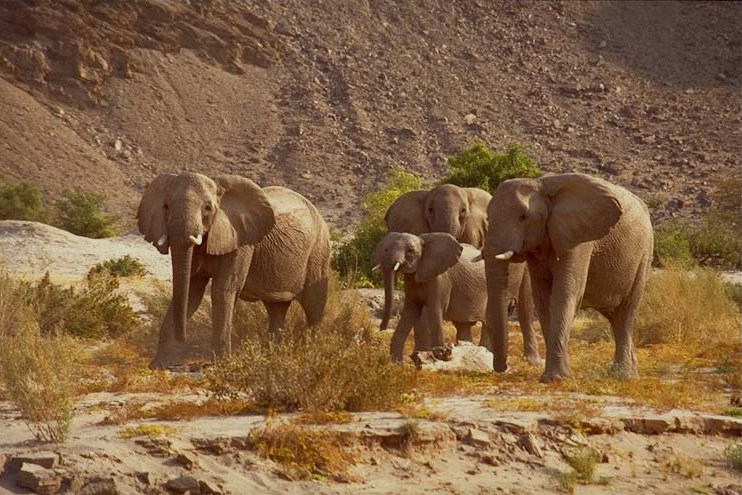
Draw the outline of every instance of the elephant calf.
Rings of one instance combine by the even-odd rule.
[[[393,335],[390,349],[392,361],[398,362],[402,360],[404,343],[410,331],[424,312],[431,335],[415,335],[415,346],[417,350],[443,345],[442,332],[442,320],[452,321],[457,331],[457,341],[472,341],[471,326],[478,321],[483,323],[482,335],[488,335],[484,321],[486,306],[486,284],[484,263],[472,261],[479,255],[479,251],[470,245],[459,243],[452,235],[445,233],[430,233],[418,235],[390,232],[376,246],[375,259],[384,275],[385,291],[385,302],[381,330],[386,329],[389,321],[396,272],[401,271],[405,277],[405,298],[400,320]],[[529,359],[539,360],[534,331],[530,325],[522,325],[525,352]],[[523,277],[523,266],[513,265],[514,278]],[[521,308],[519,312],[531,314],[533,307]],[[518,286],[512,295],[514,300],[519,299]]]

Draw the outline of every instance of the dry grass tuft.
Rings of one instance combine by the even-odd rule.
[[[280,343],[270,341],[265,337],[263,327],[245,330],[247,336],[240,349],[230,358],[219,362],[208,374],[208,387],[220,397],[239,397],[246,393],[260,407],[291,411],[354,411],[391,408],[399,399],[407,384],[409,371],[390,363],[387,348],[380,343],[370,331],[368,312],[355,291],[341,291],[336,282],[331,289],[325,318],[318,326],[309,329],[295,314],[288,322]]]
[[[282,466],[284,474],[291,480],[303,480],[328,478],[335,481],[351,481],[347,472],[355,461],[354,457],[348,450],[348,443],[342,435],[325,431],[317,431],[288,423],[269,424],[264,428],[251,431],[248,438],[251,448],[256,451],[262,457],[270,459]]]
[[[321,411],[312,411],[299,414],[292,420],[296,424],[314,424],[318,425],[327,424],[347,424],[354,421],[353,415],[345,411],[335,411],[331,412]]]
[[[176,429],[168,425],[152,424],[141,424],[136,426],[124,428],[118,433],[119,438],[126,439],[138,437],[145,437],[156,438],[169,436],[175,433]]]

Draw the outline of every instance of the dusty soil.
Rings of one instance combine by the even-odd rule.
[[[283,0],[274,2],[210,0],[189,3],[170,0],[79,2],[72,0],[11,0],[0,3],[0,173],[40,184],[51,200],[64,188],[86,188],[107,194],[108,206],[130,227],[139,193],[158,172],[188,169],[208,174],[241,173],[264,185],[284,184],[310,197],[335,228],[349,229],[359,217],[359,200],[397,164],[422,174],[431,183],[444,171],[446,158],[474,139],[482,139],[498,150],[516,140],[548,171],[580,171],[600,175],[630,188],[653,204],[658,221],[671,215],[695,215],[708,208],[714,180],[739,172],[742,113],[740,93],[742,4],[735,2],[503,2],[427,0],[422,2],[317,1]]]
[[[504,396],[494,388],[480,395],[429,399],[424,403],[428,419],[411,419],[396,413],[357,413],[349,423],[315,426],[323,431],[342,433],[356,462],[344,480],[291,481],[281,466],[246,448],[246,437],[253,429],[292,420],[293,415],[206,417],[183,421],[131,421],[109,426],[100,422],[136,402],[151,407],[174,400],[200,402],[208,396],[196,386],[188,393],[169,394],[93,393],[79,399],[69,440],[59,446],[35,442],[14,406],[0,400],[0,465],[6,464],[0,475],[0,493],[31,493],[17,485],[23,476],[12,467],[20,458],[36,457],[28,462],[48,463],[53,469],[38,468],[32,475],[70,493],[96,493],[147,494],[184,493],[178,486],[191,486],[191,493],[302,493],[333,494],[440,493],[517,494],[560,493],[560,474],[571,471],[561,454],[588,444],[601,455],[595,484],[576,486],[575,493],[675,494],[693,492],[729,495],[742,493],[738,475],[725,464],[724,448],[742,435],[742,419],[678,410],[657,412],[615,397],[589,397],[591,413],[583,416],[577,405],[573,417],[563,411],[512,412],[499,409],[496,401]],[[138,287],[169,278],[169,259],[134,235],[102,240],[81,238],[48,226],[26,222],[0,222],[0,247],[6,270],[15,277],[39,277],[47,269],[54,280],[68,282],[81,279],[96,262],[128,254],[143,261],[150,273]],[[172,426],[175,430],[156,440],[147,437],[121,438],[120,433],[139,424]],[[454,348],[454,362],[465,362],[468,355],[473,366],[482,366],[482,353],[472,348]],[[372,307],[380,294],[365,290],[364,297]],[[558,399],[584,401],[586,397],[567,393]],[[511,396],[521,401],[537,400],[541,397]],[[451,370],[451,366],[437,363],[431,369]]]

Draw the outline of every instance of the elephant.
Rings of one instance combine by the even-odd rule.
[[[216,358],[230,353],[232,316],[237,297],[250,301],[262,301],[268,312],[270,333],[276,339],[280,338],[279,330],[284,326],[286,313],[293,299],[302,306],[309,325],[313,325],[323,318],[328,292],[330,252],[329,230],[319,212],[306,198],[287,188],[275,186],[262,188],[249,179],[235,175],[220,175],[213,179],[197,173],[185,172],[178,175],[166,173],[160,174],[146,187],[138,207],[137,216],[139,231],[163,254],[171,253],[173,272],[173,296],[160,328],[157,352],[149,367],[165,368],[177,362],[186,338],[186,322],[201,303],[207,284],[211,279],[212,324],[211,349]]]
[[[468,244],[461,244],[449,233],[430,233],[418,235],[392,232],[385,235],[375,249],[375,260],[384,275],[386,289],[393,287],[396,274],[399,270],[405,277],[405,297],[400,320],[393,334],[390,349],[392,361],[401,362],[404,343],[413,325],[422,318],[427,319],[427,327],[433,330],[429,335],[416,334],[416,341],[429,336],[442,335],[442,320],[453,322],[457,332],[456,341],[472,341],[471,326],[478,321],[483,323],[483,336],[488,334],[484,320],[486,305],[486,284],[484,263],[472,261],[480,254],[479,250]],[[386,303],[381,328],[386,329],[391,309],[390,305]],[[514,281],[523,275],[524,264],[514,264],[513,268],[519,272],[510,279]],[[431,343],[415,343],[419,347],[437,347],[443,345],[442,340]],[[534,340],[523,344],[528,348],[538,349]],[[511,294],[511,300],[516,300],[520,297],[517,291]],[[386,296],[388,302],[391,295],[388,289]],[[524,331],[524,340],[530,337]]]
[[[433,232],[443,232],[451,234],[461,243],[469,244],[477,249],[481,249],[484,244],[488,228],[487,209],[492,197],[488,192],[478,188],[464,188],[450,184],[442,184],[430,190],[416,190],[405,193],[395,200],[386,212],[385,221],[389,232],[405,232],[417,235]],[[510,292],[517,301],[518,318],[524,338],[524,356],[531,363],[541,363],[533,325],[533,299],[530,289],[530,282],[525,262],[519,268],[515,265],[510,268],[511,275]],[[442,345],[443,334],[425,335],[430,333],[425,325],[426,317],[415,325],[416,350],[428,350],[427,345]],[[385,305],[392,303],[391,290],[387,284],[385,298]],[[483,332],[483,340],[480,344],[492,349],[487,334]],[[389,314],[389,308],[384,307],[385,314]]]
[[[637,360],[632,337],[633,319],[646,282],[653,252],[653,232],[649,213],[645,204],[628,190],[599,178],[578,173],[543,176],[538,179],[512,179],[499,184],[488,207],[488,232],[483,253],[486,269],[488,299],[486,317],[495,349],[492,368],[499,373],[507,369],[506,291],[508,265],[513,262],[527,262],[533,287],[534,298],[546,343],[546,363],[540,382],[547,383],[571,376],[568,353],[570,326],[579,307],[594,308],[609,320],[616,346],[612,370],[617,376],[629,379],[637,376]]]

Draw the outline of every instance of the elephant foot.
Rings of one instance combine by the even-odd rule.
[[[552,383],[564,380],[570,377],[570,373],[561,371],[545,371],[541,376],[539,380],[540,383]]]
[[[449,344],[445,345],[439,346],[433,348],[431,352],[432,356],[437,360],[444,361],[450,361],[452,358],[452,351],[453,347]]]
[[[614,362],[610,370],[610,375],[618,379],[626,381],[638,379],[638,373],[635,364],[617,363]]]
[[[176,342],[171,343],[160,346],[155,356],[149,364],[149,368],[153,370],[162,370],[170,368],[174,366],[181,365],[185,361],[186,353],[186,346]]]

